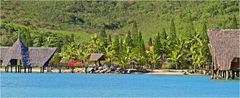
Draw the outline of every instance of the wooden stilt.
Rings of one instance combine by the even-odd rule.
[[[28,65],[27,70],[28,68],[28,73],[30,73],[30,67]]]
[[[230,79],[231,76],[230,71],[229,69],[227,72],[227,79]]]
[[[12,66],[10,66],[10,72],[12,72]]]
[[[59,67],[59,73],[61,73],[61,67]]]
[[[21,73],[22,66],[19,66],[19,73]]]
[[[20,65],[16,66],[17,71],[15,72],[19,73],[19,66]]]
[[[43,65],[42,70],[43,74],[44,72],[45,67]]]
[[[26,73],[26,66],[24,66],[24,73]]]
[[[225,71],[225,78],[227,81],[228,77],[228,71]]]
[[[239,71],[236,71],[236,77],[239,77],[239,73],[240,75]]]
[[[74,67],[71,67],[71,72],[74,73]]]
[[[9,72],[9,66],[6,66],[6,72]]]
[[[226,71],[224,69],[223,74],[223,79],[227,78],[226,77]]]
[[[235,71],[232,70],[232,79],[235,79]]]
[[[15,67],[15,73],[17,73],[17,65],[13,67]]]

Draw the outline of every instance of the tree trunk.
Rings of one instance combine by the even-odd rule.
[[[153,69],[157,68],[156,67],[156,64],[154,64]]]
[[[110,57],[110,67],[112,64],[112,59]]]
[[[194,63],[194,72],[196,72],[196,67]]]

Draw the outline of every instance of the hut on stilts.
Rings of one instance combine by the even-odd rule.
[[[89,61],[94,62],[96,66],[102,66],[101,61],[104,60],[105,60],[105,55],[103,54],[97,53],[93,53],[89,55]]]
[[[208,33],[209,41],[210,41],[208,45],[212,56],[212,73],[213,71],[212,78],[215,79],[230,79],[230,78],[234,79],[235,77],[239,77],[240,67],[240,29],[226,29],[222,30],[209,30]]]
[[[36,66],[40,67],[40,72],[44,72],[44,70],[48,65],[49,62],[56,50],[56,48],[42,47],[26,47],[20,39],[18,38],[16,42],[14,43],[12,47],[0,47],[0,65],[4,67],[5,68],[5,72],[22,72],[23,69],[23,72],[32,72],[32,67]],[[15,71],[14,69],[15,67]]]

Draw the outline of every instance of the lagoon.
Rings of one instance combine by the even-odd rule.
[[[1,73],[0,88],[1,86],[1,97],[239,97],[239,80],[213,80],[208,76],[194,76],[172,75],[152,75],[142,74],[138,75],[128,74],[97,74],[61,73],[62,74],[56,73]]]

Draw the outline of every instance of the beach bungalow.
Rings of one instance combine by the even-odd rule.
[[[103,54],[97,53],[93,53],[89,55],[89,61],[94,62],[95,62],[96,65],[98,61],[98,66],[102,66],[101,65],[100,61],[105,60],[105,55]]]
[[[210,52],[212,56],[212,69],[213,73],[212,76],[214,79],[219,78],[224,78],[226,79],[233,78],[234,80],[235,76],[238,76],[239,78],[240,64],[239,60],[240,56],[240,29],[225,29],[221,30],[209,30],[208,32],[209,42],[210,40],[208,47],[209,45]]]
[[[5,67],[5,71],[8,72],[9,70],[9,66],[11,72],[13,71],[13,67],[15,67],[15,72],[21,72],[21,69],[24,69],[24,72],[26,72],[26,68],[28,72],[32,72],[32,67],[36,66],[40,67],[40,71],[43,72],[44,72],[45,67],[47,67],[50,60],[54,54],[56,50],[56,49],[54,46],[53,48],[47,47],[26,47],[20,39],[16,39],[18,40],[14,43],[12,47],[0,47],[0,65],[4,67]]]

